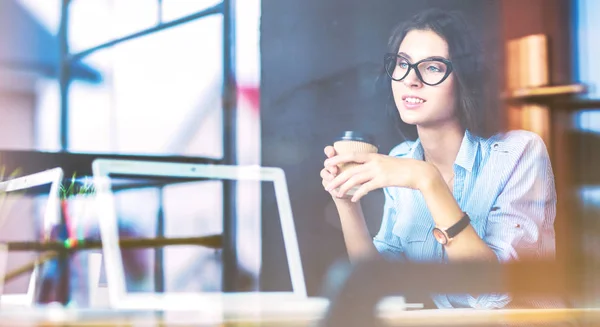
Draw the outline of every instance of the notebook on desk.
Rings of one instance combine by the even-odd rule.
[[[93,164],[93,171],[100,230],[103,246],[102,250],[110,305],[114,309],[196,310],[203,307],[214,308],[215,302],[222,306],[222,310],[249,307],[248,303],[268,307],[278,306],[288,301],[307,298],[307,290],[285,176],[283,170],[276,168],[253,166],[236,166],[176,163],[106,159],[96,159]],[[258,182],[272,184],[273,199],[277,204],[284,244],[284,250],[287,256],[289,274],[292,287],[291,291],[273,292],[222,293],[218,291],[186,292],[135,292],[128,290],[122,252],[119,247],[119,226],[117,189],[125,189],[128,183],[120,183],[118,187],[114,182],[115,176],[136,181],[130,183],[130,187],[144,187],[144,179],[147,184],[157,186],[156,181],[175,180],[180,179],[183,184],[196,180],[212,181],[227,180]],[[186,200],[174,200],[182,206],[187,201],[202,202],[203,196],[199,194]],[[212,203],[213,207],[222,208],[222,203]],[[138,206],[148,206],[148,203],[139,203]],[[166,225],[169,217],[165,218]]]
[[[40,172],[0,182],[0,242],[39,242],[45,240],[56,240],[56,228],[60,227],[59,193],[64,171],[60,168],[55,168],[50,170]],[[0,297],[0,303],[2,307],[11,306],[30,306],[34,304],[36,295],[39,291],[40,273],[40,265],[7,282],[3,285]],[[38,253],[31,251],[14,251],[6,254],[4,274],[35,261]]]

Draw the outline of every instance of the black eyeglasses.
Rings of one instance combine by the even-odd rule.
[[[420,81],[427,85],[434,86],[440,84],[449,76],[452,71],[452,64],[449,60],[442,58],[430,58],[424,59],[413,64],[410,63],[408,59],[398,54],[389,53],[384,56],[384,64],[387,75],[394,81],[401,81],[409,75],[411,69],[414,69],[417,76]]]

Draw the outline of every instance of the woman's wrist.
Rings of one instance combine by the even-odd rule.
[[[343,207],[354,207],[359,205],[361,203],[357,202],[352,202],[350,196],[342,197],[344,198],[339,198],[334,196],[333,199],[334,203],[338,208]]]
[[[437,225],[449,227],[456,223],[462,217],[463,213],[439,171],[431,164],[423,178],[419,189],[425,200],[431,213],[432,217]]]
[[[422,164],[418,166],[418,170],[415,175],[418,179],[416,183],[416,188],[423,193],[429,192],[436,188],[446,185],[440,173],[436,167],[431,164],[427,162],[422,162]]]

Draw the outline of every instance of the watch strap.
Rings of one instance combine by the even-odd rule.
[[[463,217],[456,223],[452,226],[445,230],[449,238],[453,238],[466,228],[470,223],[470,218],[467,213],[464,213]]]

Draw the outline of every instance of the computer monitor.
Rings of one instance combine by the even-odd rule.
[[[63,176],[63,172],[61,168],[52,169],[0,182],[0,243],[15,242],[38,242],[52,240],[56,240],[56,233],[61,223],[59,206],[60,186]],[[1,305],[19,305],[28,306],[33,304],[37,293],[40,279],[40,266],[34,265],[30,270],[4,283],[0,300]],[[39,253],[31,251],[9,251],[6,257],[5,273],[18,269],[36,261]]]

